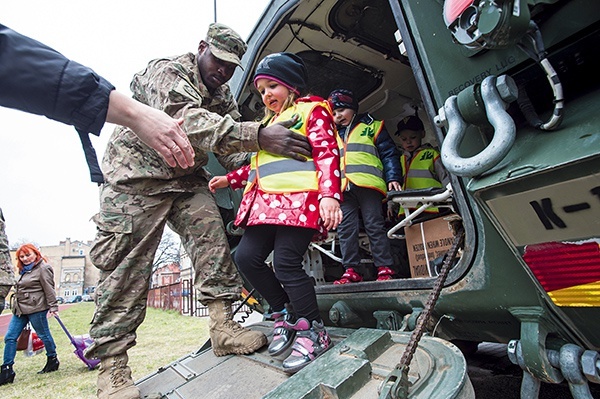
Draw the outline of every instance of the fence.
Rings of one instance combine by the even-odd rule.
[[[199,317],[204,317],[208,316],[208,308],[197,301],[197,294],[190,279],[186,279],[177,283],[153,288],[149,290],[147,305],[154,308],[165,310],[173,310],[178,311],[183,315]],[[245,305],[239,310],[243,312],[248,312],[252,311]],[[239,306],[240,302],[236,302],[233,307],[235,310]]]

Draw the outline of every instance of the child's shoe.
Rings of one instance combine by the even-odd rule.
[[[296,322],[295,327],[297,331],[295,340],[292,348],[292,352],[283,362],[283,368],[286,373],[292,374],[300,370],[333,346],[333,344],[322,322],[320,323],[313,321],[311,326],[307,319],[301,318]]]
[[[353,268],[350,267],[346,269],[344,273],[339,280],[334,281],[334,284],[338,285],[343,284],[348,284],[350,283],[359,282],[363,280],[362,276],[356,272]]]
[[[394,271],[388,267],[378,267],[377,277],[376,281],[385,281],[393,279]]]
[[[283,353],[286,349],[290,347],[294,340],[296,332],[292,323],[294,318],[292,310],[290,306],[286,304],[284,310],[279,312],[274,312],[271,316],[274,321],[274,327],[273,338],[268,348],[268,353],[272,356],[277,356]]]

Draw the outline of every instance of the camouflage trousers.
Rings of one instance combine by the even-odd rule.
[[[6,302],[6,298],[12,287],[12,285],[0,285],[0,314],[2,314],[2,313],[5,308]]]
[[[101,189],[100,200],[100,212],[93,217],[98,229],[96,240],[90,252],[92,263],[101,270],[99,282],[96,291],[96,310],[91,324],[90,335],[95,340],[86,352],[86,356],[104,358],[122,353],[135,344],[136,330],[144,319],[154,256],[162,236],[165,224],[178,234],[195,270],[195,284],[200,293],[200,301],[206,303],[217,298],[237,300],[241,294],[242,281],[232,260],[223,222],[213,196],[207,188],[195,193],[168,193],[150,196],[128,194],[115,191],[106,183]]]
[[[0,314],[4,309],[5,299],[12,286],[16,283],[14,272],[14,268],[11,261],[7,237],[5,231],[5,223],[1,208],[0,211]]]

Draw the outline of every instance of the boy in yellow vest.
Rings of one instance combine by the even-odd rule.
[[[386,234],[385,221],[382,205],[388,190],[399,190],[402,177],[399,162],[399,155],[394,142],[388,133],[383,121],[378,121],[368,114],[357,114],[359,104],[351,90],[337,89],[330,93],[329,98],[340,137],[343,142],[343,157],[342,161],[343,173],[342,188],[344,192],[344,199],[341,205],[343,218],[338,227],[338,234],[345,273],[333,284],[345,284],[359,282],[364,280],[358,268],[362,262],[359,250],[359,235],[360,215],[368,237],[374,264],[377,268],[377,281],[389,280],[397,276],[391,252],[389,239]]]
[[[449,182],[449,176],[441,161],[439,151],[428,143],[422,143],[425,133],[424,125],[418,116],[414,115],[403,118],[397,125],[397,129],[395,136],[399,137],[398,141],[402,150],[400,161],[404,178],[402,185],[402,190],[409,189],[420,189],[434,187],[445,187]]]
[[[425,133],[424,125],[417,115],[406,117],[399,121],[395,135],[401,151],[400,161],[403,177],[402,190],[411,189],[423,189],[433,187],[445,187],[449,182],[449,176],[441,161],[439,152],[430,143],[422,143]],[[400,269],[399,273],[401,277],[410,277],[410,272],[406,244],[405,240],[392,240],[392,251],[396,257],[400,259]],[[394,202],[388,201],[388,215],[393,225],[398,221],[404,218],[404,208],[397,209]],[[432,214],[438,212],[438,208],[429,208],[424,212]]]
[[[449,182],[449,176],[441,161],[440,154],[438,150],[428,143],[421,143],[425,135],[424,125],[417,115],[413,115],[404,118],[398,122],[395,134],[402,151],[400,162],[404,179],[402,185],[402,190],[411,189],[422,189],[434,187],[440,188],[446,187]],[[424,213],[434,214],[438,213],[438,208],[428,208]],[[392,208],[388,207],[388,216],[392,219],[395,212]],[[401,220],[404,216],[404,209],[400,208],[397,215]],[[393,202],[388,202],[388,206],[393,205]]]

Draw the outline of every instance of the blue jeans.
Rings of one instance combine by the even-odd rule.
[[[52,357],[56,356],[56,346],[49,329],[47,316],[48,310],[42,311],[31,314],[18,316],[13,315],[9,324],[7,332],[4,338],[5,345],[4,352],[3,365],[13,365],[16,354],[16,346],[18,337],[29,321],[33,327],[33,328],[39,337],[44,342],[47,357]]]

